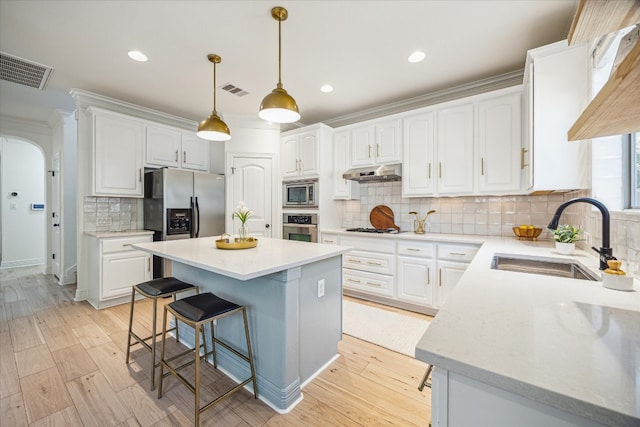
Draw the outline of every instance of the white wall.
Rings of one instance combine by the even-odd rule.
[[[45,173],[43,152],[35,145],[15,139],[1,138],[2,151],[1,164],[0,191],[2,198],[2,260],[1,267],[7,267],[44,264],[46,259],[46,210],[38,211],[31,210],[31,203],[46,204],[45,194]],[[17,197],[11,194],[18,193]]]

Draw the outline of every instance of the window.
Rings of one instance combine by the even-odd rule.
[[[630,145],[630,207],[640,209],[640,131],[634,134],[631,134]]]

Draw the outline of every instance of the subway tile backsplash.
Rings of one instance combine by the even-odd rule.
[[[138,199],[122,198],[94,197],[85,197],[83,201],[84,221],[84,231],[97,231],[101,232],[137,230],[141,224],[138,224],[137,215]]]
[[[435,214],[430,215],[426,227],[427,233],[442,233],[513,237],[512,227],[524,224],[530,224],[544,229],[539,240],[552,240],[552,234],[546,227],[557,207],[566,200],[576,197],[588,197],[591,193],[587,190],[561,194],[541,195],[413,198],[401,198],[402,182],[388,182],[386,183],[361,183],[361,200],[344,201],[343,227],[371,227],[369,220],[369,212],[377,205],[383,204],[389,206],[394,212],[396,224],[404,231],[412,231],[414,216],[408,213],[415,210],[422,218],[430,210],[436,210]],[[640,276],[640,212],[611,212],[611,245],[615,256],[623,261],[623,269],[636,276]],[[601,247],[601,216],[599,211],[592,209],[591,205],[581,203],[572,205],[563,212],[561,223],[578,225],[585,230],[584,241],[578,243],[579,247],[588,250],[592,246]]]

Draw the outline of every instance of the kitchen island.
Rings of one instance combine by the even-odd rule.
[[[494,253],[571,260],[598,272],[598,260],[588,252],[578,251],[572,256],[558,255],[550,242],[520,242],[513,239],[487,238],[444,305],[416,347],[416,358],[435,366],[432,378],[432,420],[434,426],[474,426],[478,425],[505,426],[640,426],[640,288],[636,278],[634,291],[626,292],[607,289],[597,282],[490,269]]]
[[[200,287],[201,292],[209,292],[247,307],[247,312],[258,387],[258,397],[281,413],[286,413],[302,399],[301,387],[338,356],[337,345],[342,337],[342,254],[350,248],[260,237],[257,247],[243,250],[222,250],[216,248],[215,237],[202,238],[156,242],[132,245],[136,249],[171,260],[172,276]],[[240,349],[245,349],[242,321],[233,316],[218,322],[216,334]],[[245,378],[249,376],[249,368],[239,363],[223,349],[219,349],[218,367],[233,378]],[[193,330],[186,328],[180,330],[180,337],[188,345],[193,345]]]

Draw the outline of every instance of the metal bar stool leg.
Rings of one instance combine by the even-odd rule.
[[[134,307],[135,297],[135,293],[136,291],[134,287],[132,287],[132,291],[130,308],[130,312],[128,330],[127,346],[126,355],[126,361],[127,365],[129,363],[130,355],[131,342],[131,338],[133,319]]]
[[[254,366],[249,332],[248,325],[248,321],[245,307],[242,307],[242,312],[244,323],[245,334],[247,346],[248,358],[252,379],[253,388],[254,392],[254,398],[257,399],[258,392]]]

